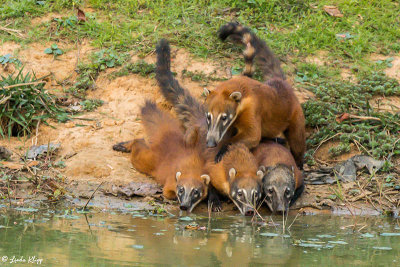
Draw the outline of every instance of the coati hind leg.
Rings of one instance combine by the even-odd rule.
[[[152,175],[152,173],[155,168],[157,163],[156,160],[156,156],[152,150],[148,147],[144,139],[136,139],[132,141],[131,150],[131,160],[132,164],[136,170],[143,173],[148,175]]]
[[[130,153],[131,152],[131,148],[133,143],[133,139],[132,141],[121,142],[114,145],[113,146],[113,150],[122,152],[126,153]]]
[[[305,138],[305,128],[304,117],[302,113],[297,113],[300,115],[295,116],[295,118],[284,133],[285,136],[288,143],[290,147],[291,152],[296,162],[296,164],[301,170],[303,169],[303,165],[304,155],[306,149]]]

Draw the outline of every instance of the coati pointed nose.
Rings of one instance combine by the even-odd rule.
[[[254,214],[254,210],[248,210],[245,212],[245,216],[253,216]]]
[[[182,205],[180,206],[180,210],[186,211],[190,208],[188,206]]]
[[[217,145],[217,143],[215,139],[211,138],[212,139],[208,139],[207,142],[207,147],[212,148],[212,147],[216,147]]]

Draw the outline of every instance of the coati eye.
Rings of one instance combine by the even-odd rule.
[[[238,190],[237,193],[238,197],[242,197],[243,196],[243,192],[240,190]]]
[[[221,118],[224,122],[225,120],[226,122],[227,116],[226,114],[222,114]]]
[[[268,187],[268,191],[271,195],[272,194],[274,190],[273,189],[271,186],[269,189]]]
[[[286,188],[285,193],[287,196],[290,196],[290,188]]]
[[[193,192],[193,193],[196,198],[199,194],[199,190],[198,189],[194,189]]]
[[[180,195],[184,193],[184,188],[182,187],[180,187],[178,191],[178,195],[179,193]]]
[[[207,119],[208,124],[211,120],[211,114],[209,113],[208,112],[206,116],[207,118]]]

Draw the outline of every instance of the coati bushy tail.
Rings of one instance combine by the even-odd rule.
[[[163,128],[172,129],[175,131],[179,131],[180,128],[176,121],[168,112],[164,111],[157,107],[155,103],[149,100],[147,100],[144,105],[141,109],[141,114],[142,124],[144,128],[149,141],[151,143],[153,138],[155,138]]]
[[[253,73],[253,62],[255,58],[259,67],[263,71],[264,81],[273,78],[279,78],[285,80],[286,78],[284,73],[280,66],[280,62],[273,53],[263,40],[259,39],[248,27],[244,27],[237,23],[232,22],[224,25],[219,29],[219,38],[224,41],[226,38],[231,37],[234,41],[239,42],[245,45],[246,47],[243,53],[245,61],[245,69],[243,74],[247,76],[252,77]]]
[[[157,80],[161,90],[161,92],[168,102],[174,106],[178,104],[178,100],[179,96],[184,95],[185,90],[181,87],[176,79],[175,80],[172,73],[170,70],[170,63],[171,59],[169,42],[165,39],[161,39],[156,47],[157,58],[156,71],[156,80]]]
[[[204,113],[205,113],[203,105],[198,102],[189,92],[189,91],[180,86],[179,82],[174,78],[170,69],[170,64],[171,60],[169,43],[166,39],[161,39],[156,48],[157,57],[156,78],[162,93],[165,98],[175,109],[182,124],[185,129],[192,127],[199,121],[205,118]]]

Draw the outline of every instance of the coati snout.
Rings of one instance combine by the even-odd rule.
[[[243,95],[239,92],[234,92],[229,95],[230,102],[220,98],[221,96],[212,94],[208,89],[204,89],[204,94],[208,97],[206,100],[206,105],[207,109],[206,116],[207,124],[208,128],[206,140],[207,148],[216,147],[218,143],[222,140],[228,130],[235,120],[237,116],[236,111],[238,105]]]
[[[261,165],[260,170],[264,172],[264,176],[262,180],[263,190],[265,194],[265,201],[272,212],[288,212],[290,204],[295,192],[295,179],[294,168],[283,164],[278,164],[267,168]]]
[[[201,175],[199,179],[185,177],[181,177],[182,173],[177,171],[176,176],[177,185],[176,188],[176,193],[178,200],[180,204],[180,210],[191,212],[203,199],[207,197],[208,191],[208,187],[210,180],[210,176],[206,174]]]
[[[232,181],[230,185],[230,198],[238,208],[242,215],[249,216],[254,215],[256,209],[257,209],[262,197],[262,188],[261,179],[263,174],[260,170],[257,173],[258,178],[252,177],[236,177],[236,170],[232,167],[229,171],[230,182]]]

